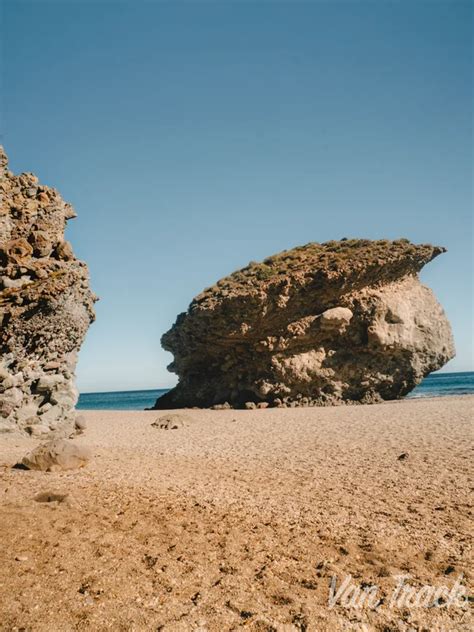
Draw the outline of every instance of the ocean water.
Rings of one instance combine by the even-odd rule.
[[[127,391],[96,393],[81,393],[77,405],[77,409],[88,410],[142,410],[153,406],[157,398],[167,392],[169,389],[159,389],[155,390]]]
[[[455,373],[440,373],[432,374],[425,378],[420,385],[415,388],[407,397],[411,398],[416,397],[425,397],[444,396],[470,394],[474,394],[474,372],[459,372]]]
[[[142,410],[152,406],[158,397],[166,392],[167,389],[132,391],[98,393],[81,393],[77,408],[84,410]],[[443,373],[433,374],[424,379],[422,383],[407,396],[411,398],[458,395],[463,394],[474,394],[474,372],[465,372],[461,373]]]

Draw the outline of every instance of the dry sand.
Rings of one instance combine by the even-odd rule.
[[[467,587],[472,579],[470,549],[471,510],[469,506],[473,397],[468,396],[349,407],[234,411],[180,410],[190,424],[172,431],[150,426],[163,412],[88,412],[88,430],[76,440],[91,447],[95,457],[84,470],[50,474],[10,468],[36,441],[5,435],[0,438],[1,514],[0,629],[34,631],[105,630],[222,631],[243,629],[265,631],[409,630],[440,631],[473,629],[468,604],[449,608],[389,606],[397,575],[408,575],[407,583],[418,588],[426,584],[451,587],[460,576]],[[336,575],[338,588],[348,573],[356,586],[377,586],[377,596],[385,600],[376,607],[351,608],[341,602],[330,610],[328,600],[331,578]],[[33,499],[42,491],[68,496],[60,502],[38,502]]]

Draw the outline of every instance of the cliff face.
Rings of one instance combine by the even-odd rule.
[[[175,324],[162,338],[163,347],[174,354],[174,361],[168,368],[179,375],[178,386],[156,401],[156,408],[199,406],[206,407],[227,402],[233,406],[241,406],[247,402],[267,402],[271,405],[326,405],[343,403],[370,402],[400,398],[408,393],[429,373],[443,366],[455,353],[450,325],[430,289],[420,283],[417,272],[445,249],[429,245],[415,245],[405,240],[389,241],[343,240],[320,244],[312,243],[265,259],[263,263],[254,263],[219,281],[194,299],[187,312],[179,315]]]
[[[65,221],[76,216],[73,208],[62,200],[56,190],[41,185],[33,174],[27,173],[16,176],[8,170],[6,154],[0,146],[0,431],[20,429],[36,436],[54,431],[66,434],[74,430],[74,409],[78,396],[73,379],[77,354],[89,326],[94,319],[93,303],[97,299],[90,290],[87,265],[75,258],[70,243],[64,240]]]

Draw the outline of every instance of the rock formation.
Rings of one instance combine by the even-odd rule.
[[[174,360],[168,368],[179,375],[179,385],[156,401],[156,409],[220,406],[227,402],[235,408],[263,401],[275,406],[322,405],[345,403],[368,403],[399,398],[407,394],[429,373],[443,366],[455,353],[449,322],[430,289],[420,283],[417,274],[423,266],[446,249],[430,245],[415,245],[404,239],[393,241],[345,240],[313,243],[284,252],[248,266],[219,281],[194,299],[187,312],[179,315],[175,324],[162,338],[163,347],[174,354]]]
[[[76,259],[69,243],[64,238],[66,221],[76,216],[73,208],[62,199],[56,190],[40,185],[34,174],[26,173],[16,176],[8,170],[6,154],[0,146],[0,431],[20,429],[36,436],[54,431],[68,433],[74,430],[75,416],[74,409],[78,396],[74,381],[77,352],[94,317],[93,303],[96,299],[89,288],[88,271],[86,264]]]

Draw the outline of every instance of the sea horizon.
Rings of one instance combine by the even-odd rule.
[[[168,392],[171,388],[160,388],[156,389],[135,389],[129,390],[86,392],[80,393],[77,410],[141,410],[152,407],[158,397]],[[463,371],[461,372],[446,372],[430,374],[412,391],[403,399],[452,396],[459,395],[474,394],[474,371]]]

